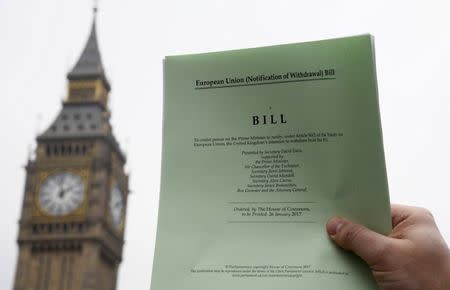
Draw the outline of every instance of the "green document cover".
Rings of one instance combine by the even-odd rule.
[[[164,65],[164,111],[162,169],[159,216],[151,290],[250,290],[296,289],[321,290],[330,289],[353,290],[378,289],[367,265],[356,256],[335,246],[326,233],[325,224],[330,217],[339,215],[363,224],[380,233],[387,234],[391,231],[390,209],[379,111],[373,41],[370,34],[339,39],[211,53],[165,57]]]

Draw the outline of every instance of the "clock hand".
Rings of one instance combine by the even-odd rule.
[[[62,199],[63,199],[66,192],[66,189],[65,191],[62,187],[61,190],[59,192],[59,198]]]

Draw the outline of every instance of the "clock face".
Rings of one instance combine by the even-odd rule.
[[[80,176],[70,172],[58,172],[47,177],[41,186],[38,196],[38,200],[41,207],[43,209],[50,215],[60,216],[68,214],[75,210],[80,205],[84,198],[84,183]]]
[[[110,205],[110,210],[112,218],[112,222],[115,227],[119,227],[122,223],[123,214],[124,206],[123,197],[122,193],[117,185],[112,188],[111,193],[109,207]]]

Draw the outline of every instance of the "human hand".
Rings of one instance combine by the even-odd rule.
[[[370,267],[377,283],[381,290],[450,290],[450,251],[440,233],[430,212],[425,209],[400,205],[392,205],[392,219],[393,229],[391,234],[387,237],[372,231],[361,225],[353,223],[345,218],[337,217],[330,219],[327,224],[327,231],[333,241],[343,248],[352,251],[363,259]]]

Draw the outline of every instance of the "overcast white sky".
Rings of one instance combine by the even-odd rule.
[[[112,86],[111,103],[112,121],[116,135],[128,154],[132,194],[129,200],[124,261],[120,268],[118,289],[149,289],[156,227],[160,171],[162,96],[162,58],[167,55],[244,48],[331,38],[369,32],[375,36],[380,102],[391,197],[393,202],[424,206],[432,210],[446,240],[450,243],[450,189],[450,29],[448,1],[296,1],[280,0],[274,1],[214,0],[194,1],[185,0],[137,1],[102,0],[100,4],[97,29],[104,64]],[[92,19],[92,0],[42,0],[38,1],[0,0],[0,130],[1,134],[0,199],[0,284],[2,289],[11,289],[16,264],[18,220],[23,196],[24,170],[29,148],[33,146],[36,135],[48,126],[61,108],[61,101],[66,93],[66,74],[78,57],[87,39]]]

